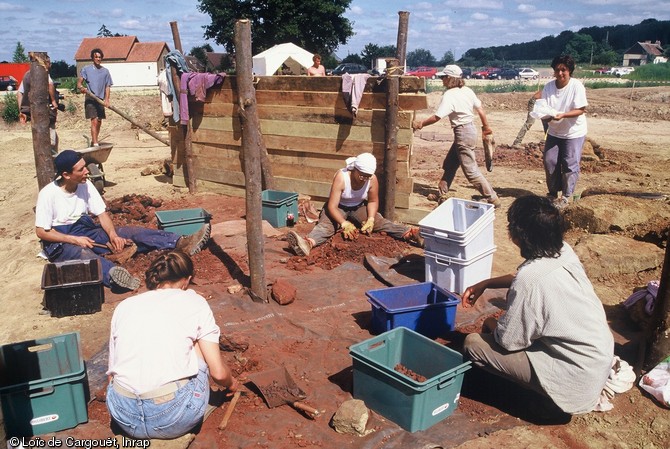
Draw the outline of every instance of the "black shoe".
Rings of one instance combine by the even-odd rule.
[[[176,249],[180,250],[191,256],[201,251],[205,247],[209,240],[211,231],[211,224],[208,223],[203,225],[201,229],[190,235],[181,237],[177,242]]]

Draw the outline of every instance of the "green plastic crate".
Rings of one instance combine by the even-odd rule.
[[[85,365],[81,355],[79,332],[8,344],[0,346],[0,400],[8,438],[39,435],[71,428],[87,421],[87,400],[89,396]]]
[[[262,193],[262,219],[269,222],[275,228],[291,226],[298,221],[298,194],[296,193],[271,190],[264,190]]]
[[[350,354],[353,360],[353,397],[364,401],[368,407],[410,432],[414,432],[427,429],[451,415],[457,407],[464,374],[470,367],[470,362],[464,362],[461,354],[413,331],[404,327],[399,327],[350,347]],[[399,364],[427,379],[422,383],[394,369]]]
[[[191,235],[198,231],[204,224],[209,223],[212,217],[207,211],[201,208],[186,209],[161,211],[155,212],[159,229],[161,229],[181,235]]]

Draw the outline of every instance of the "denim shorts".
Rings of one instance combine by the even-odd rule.
[[[172,394],[173,398],[166,400],[165,396],[154,399],[129,398],[117,393],[110,382],[107,391],[106,403],[111,416],[127,436],[138,439],[146,438],[151,439],[172,439],[185,435],[192,429],[202,422],[208,404],[210,390],[209,385],[208,368],[204,360],[199,359],[199,370],[197,376],[191,379],[187,383]]]

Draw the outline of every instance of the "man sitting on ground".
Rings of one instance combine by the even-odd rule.
[[[102,267],[103,284],[110,288],[114,285],[127,290],[134,290],[140,287],[140,280],[132,275],[124,268],[102,256],[120,252],[127,246],[126,251],[148,252],[152,250],[178,249],[190,255],[198,252],[208,243],[211,227],[209,223],[190,236],[182,236],[175,233],[132,226],[115,228],[110,215],[106,210],[105,202],[88,178],[88,171],[82,155],[73,150],[64,150],[54,160],[57,178],[39,191],[36,208],[36,233],[42,244],[43,249],[50,262],[61,262],[71,260],[82,260],[99,259]],[[99,224],[93,222],[92,215],[98,218]]]
[[[397,239],[412,241],[421,246],[423,241],[419,234],[419,229],[395,223],[384,218],[378,213],[379,201],[379,184],[375,174],[376,168],[376,159],[371,153],[363,153],[356,157],[351,157],[346,160],[346,166],[336,173],[332,183],[328,200],[319,217],[319,221],[306,238],[301,237],[294,231],[290,231],[287,236],[287,240],[292,250],[299,256],[307,256],[312,248],[323,243],[335,234],[336,229],[340,229],[344,238],[348,240],[355,240],[359,232],[368,235],[374,232],[384,232]]]

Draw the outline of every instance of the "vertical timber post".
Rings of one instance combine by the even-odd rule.
[[[660,282],[655,303],[651,321],[652,326],[649,330],[649,335],[648,340],[650,343],[649,351],[645,361],[645,369],[650,370],[670,354],[670,236],[668,236],[666,245],[664,261],[662,269]]]
[[[399,23],[397,39],[397,58],[399,62],[400,67],[404,74],[406,63],[406,50],[407,46],[408,26],[410,12],[406,11],[399,11]]]
[[[255,302],[267,302],[268,298],[264,265],[264,249],[262,229],[262,216],[261,155],[264,149],[260,128],[255,91],[253,83],[251,44],[251,25],[249,20],[245,19],[236,21],[235,27],[234,38],[236,65],[236,77],[239,103],[238,108],[242,134],[243,169],[245,178],[246,190],[246,221],[248,256],[251,282],[250,295]]]
[[[182,133],[184,142],[184,163],[186,179],[186,183],[190,194],[196,193],[195,173],[194,168],[194,160],[192,149],[192,135],[191,120],[185,125],[176,124],[178,130]],[[174,21],[170,23],[175,48],[183,55],[182,46],[178,29],[177,22]],[[177,76],[176,70],[173,66],[171,74],[177,98],[173,98],[173,101],[179,101],[181,92],[180,88],[181,84],[179,76]],[[180,107],[188,107],[188,105],[180,105]]]
[[[49,87],[46,63],[48,56],[45,52],[30,52],[31,64],[29,76],[30,88],[29,97],[31,116],[31,125],[36,171],[39,190],[54,180],[55,171],[51,147],[49,124],[50,120],[49,113],[50,100],[48,91]]]

